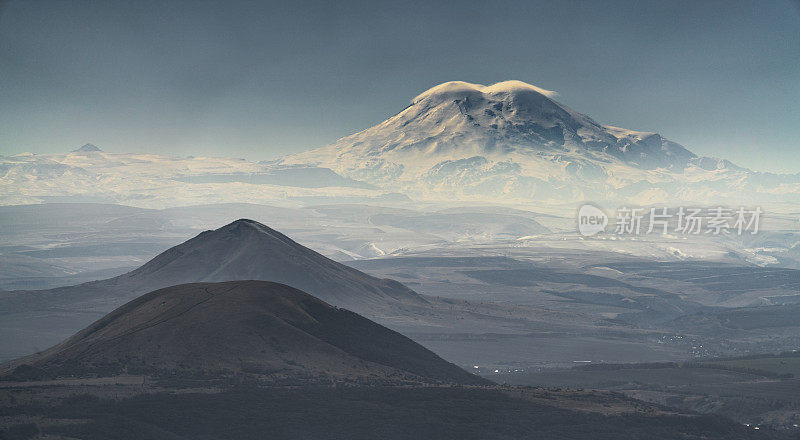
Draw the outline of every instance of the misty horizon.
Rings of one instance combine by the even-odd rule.
[[[791,153],[798,134],[799,71],[795,59],[799,8],[789,0],[770,3],[724,2],[724,6],[696,2],[600,5],[593,6],[501,3],[488,12],[471,3],[455,8],[431,5],[389,9],[344,3],[333,10],[322,4],[308,3],[268,8],[266,4],[224,9],[213,4],[157,3],[78,2],[65,9],[59,2],[44,10],[31,3],[6,1],[0,9],[0,38],[6,43],[0,51],[0,124],[9,128],[0,135],[1,154],[32,152],[49,155],[92,142],[111,152],[161,152],[267,160],[321,146],[368,127],[401,110],[413,96],[437,84],[454,80],[488,84],[515,78],[560,93],[559,101],[588,113],[604,124],[658,132],[704,155],[722,157],[756,170],[797,174],[800,164]],[[505,29],[503,44],[492,45],[492,29]],[[463,23],[480,23],[473,32],[460,32]],[[365,39],[358,37],[380,29],[382,38]],[[230,22],[240,23],[235,30],[227,30]]]

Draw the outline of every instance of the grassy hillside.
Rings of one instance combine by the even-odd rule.
[[[84,440],[187,440],[214,440],[283,439],[391,439],[395,440],[442,439],[467,440],[471,439],[626,440],[718,439],[723,440],[789,438],[775,432],[752,430],[719,417],[679,415],[646,405],[634,406],[619,395],[580,394],[577,398],[555,392],[530,397],[525,389],[442,387],[341,387],[337,388],[270,389],[256,388],[215,393],[147,394],[120,400],[109,400],[87,395],[69,397],[52,406],[22,405],[2,409],[6,418],[38,422],[40,431],[56,438],[78,438]],[[29,425],[19,424],[17,430],[32,429]]]
[[[776,376],[785,378],[796,377],[800,377],[800,353],[784,353],[779,355],[768,355],[756,357],[749,357],[734,359],[715,360],[703,362],[702,365],[716,368],[747,372],[760,373],[769,376]]]

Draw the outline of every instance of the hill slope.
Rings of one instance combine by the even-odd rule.
[[[160,254],[139,268],[114,278],[86,283],[80,285],[39,291],[19,291],[0,294],[0,309],[7,313],[44,307],[106,312],[146,292],[173,285],[196,282],[213,282],[243,280],[260,280],[284,283],[303,290],[332,304],[360,311],[383,308],[392,303],[424,304],[426,300],[396,281],[376,278],[332,260],[255,221],[242,219],[212,231],[207,231]]]
[[[462,332],[495,332],[510,328],[516,333],[522,328],[546,326],[550,330],[564,326],[589,325],[592,320],[574,314],[492,303],[475,303],[420,295],[396,281],[377,278],[331,260],[293,241],[287,237],[261,224],[248,220],[239,220],[216,230],[205,232],[162,253],[138,269],[113,278],[46,290],[0,292],[0,336],[4,349],[1,359],[8,360],[35,352],[57,343],[127,302],[147,292],[174,285],[199,282],[218,282],[250,279],[283,283],[302,290],[335,306],[346,308],[405,334],[451,331]]]
[[[213,231],[207,231],[162,253],[141,267],[118,278],[117,282],[160,287],[189,282],[247,280],[267,280],[291,285],[337,305],[360,309],[384,301],[399,301],[422,302],[421,298],[411,290],[394,281],[378,279],[332,260],[295,242],[286,236],[260,223],[251,220],[241,219]]]
[[[14,356],[22,355],[56,343],[125,303],[147,292],[166,287],[185,283],[254,280],[278,282],[300,289],[336,306],[347,308],[375,320],[382,317],[409,315],[408,307],[425,308],[429,301],[396,281],[376,278],[327,258],[297,243],[280,233],[252,220],[239,220],[212,231],[207,231],[160,254],[139,268],[117,277],[70,286],[44,290],[0,292],[0,319],[18,324],[0,333],[7,341],[18,340],[19,349],[12,350]]]
[[[174,286],[152,292],[122,306],[65,341],[39,354],[11,362],[3,368],[7,371],[25,363],[50,375],[95,372],[113,374],[129,371],[249,372],[280,379],[318,379],[418,381],[424,380],[457,383],[480,383],[484,381],[443,360],[428,350],[400,334],[349,311],[336,308],[299,290],[282,284],[259,281],[235,281],[223,283],[199,283]]]

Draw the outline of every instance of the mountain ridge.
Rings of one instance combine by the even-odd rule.
[[[285,235],[253,220],[239,219],[217,229],[205,231],[190,239],[163,252],[136,269],[110,279],[94,281],[78,285],[39,291],[13,291],[0,294],[0,304],[5,304],[5,310],[27,309],[36,305],[49,308],[62,307],[99,310],[105,312],[143,293],[173,285],[197,282],[217,282],[241,280],[260,280],[284,283],[305,291],[325,301],[360,312],[384,308],[389,303],[417,304],[422,305],[428,301],[401,283],[387,279],[379,279],[332,260],[294,241]]]
[[[249,220],[238,220],[215,230],[205,232],[163,252],[138,268],[113,278],[44,290],[20,290],[0,292],[0,319],[19,323],[14,331],[24,331],[25,337],[17,342],[8,331],[3,335],[13,349],[7,356],[11,358],[38,351],[40,347],[54,344],[125,303],[145,293],[178,284],[243,280],[259,280],[291,285],[335,306],[351,310],[392,329],[403,332],[464,331],[480,328],[487,332],[514,327],[538,326],[542,320],[558,326],[584,325],[586,317],[568,313],[552,313],[539,309],[421,295],[399,282],[386,278],[378,278],[329,259],[260,223]],[[30,319],[31,316],[48,316],[60,323],[55,331],[49,319]]]
[[[152,208],[228,202],[276,204],[362,203],[398,205],[411,202],[500,204],[528,208],[545,204],[554,208],[588,201],[618,205],[776,205],[800,203],[800,174],[759,173],[721,158],[702,157],[657,132],[632,130],[603,124],[557,101],[555,93],[520,81],[506,81],[488,86],[453,80],[417,94],[403,110],[380,123],[319,148],[262,162],[216,157],[182,157],[141,153],[129,154],[79,151],[65,154],[0,156],[0,205],[61,201],[119,203]]]
[[[554,100],[554,93],[520,81],[506,81],[489,86],[453,81],[432,88],[416,96],[405,109],[374,126],[340,139],[330,145],[281,158],[280,163],[289,166],[308,164],[327,167],[344,176],[366,182],[387,190],[401,192],[420,200],[446,199],[496,201],[515,203],[611,200],[644,204],[658,202],[688,201],[701,202],[731,199],[742,200],[742,192],[753,198],[791,199],[788,188],[765,195],[766,187],[782,183],[800,187],[800,176],[776,176],[755,172],[721,159],[702,157],[655,132],[642,132],[605,125]]]
[[[80,152],[100,152],[104,151],[100,148],[90,143],[88,143],[74,150],[72,150],[73,153]]]
[[[205,231],[195,237],[160,254],[139,268],[121,276],[133,280],[169,272],[160,283],[168,285],[178,284],[187,280],[198,281],[232,281],[244,279],[265,279],[290,285],[309,292],[324,300],[333,301],[338,305],[359,308],[379,298],[418,302],[425,302],[418,295],[401,284],[390,280],[380,280],[332,260],[297,243],[285,235],[254,220],[240,219],[215,230]],[[365,296],[363,292],[372,293]]]

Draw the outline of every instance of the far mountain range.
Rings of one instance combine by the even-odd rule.
[[[0,204],[7,205],[61,201],[114,203],[156,208],[200,203],[245,202],[297,205],[316,203],[366,202],[387,204],[410,202],[488,203],[521,206],[561,205],[584,201],[636,204],[794,204],[800,201],[800,174],[784,175],[758,172],[720,158],[701,157],[658,133],[637,131],[605,125],[556,101],[554,93],[520,81],[507,81],[487,86],[455,81],[435,86],[414,98],[405,109],[375,126],[343,138],[330,145],[270,161],[257,162],[228,158],[178,157],[140,153],[106,153],[91,143],[65,154],[38,155],[29,153],[0,157]]]

